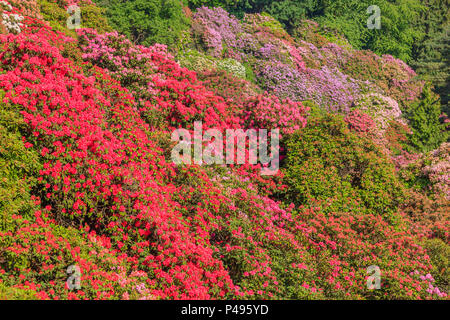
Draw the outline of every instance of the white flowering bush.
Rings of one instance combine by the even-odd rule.
[[[239,78],[245,78],[246,76],[246,70],[244,66],[238,61],[234,59],[228,58],[223,60],[222,60],[217,63],[217,68],[223,70],[224,70],[234,75]]]
[[[178,62],[180,66],[196,71],[201,71],[210,69],[214,69],[216,64],[216,60],[212,57],[205,54],[201,53],[196,50],[187,50],[177,56]]]
[[[22,21],[25,20],[23,16],[15,13],[11,13],[7,12],[13,9],[11,5],[5,1],[0,1],[0,8],[1,8],[3,12],[1,13],[2,17],[2,24],[6,27],[7,31],[13,33],[17,34],[21,32],[21,28],[23,27]]]
[[[396,120],[402,123],[405,121],[401,118],[402,114],[399,105],[396,100],[378,93],[372,93],[367,94],[363,95],[358,98],[355,103],[358,109],[370,115],[375,122],[379,128],[383,130],[387,128],[392,120]]]

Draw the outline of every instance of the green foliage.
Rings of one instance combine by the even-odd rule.
[[[416,20],[421,12],[424,8],[418,0],[398,0],[394,1],[380,0],[335,0],[327,1],[325,6],[324,15],[316,19],[329,27],[333,27],[342,32],[353,46],[360,49],[369,49],[379,54],[390,54],[407,62],[412,58],[412,48],[415,41],[420,40],[423,36],[422,32],[416,28],[412,22]],[[367,22],[370,16],[367,12],[367,8],[372,5],[377,5],[381,10],[381,29],[368,29]]]
[[[433,265],[433,269],[432,273],[436,281],[436,285],[441,288],[443,288],[448,291],[450,289],[450,285],[449,281],[450,277],[449,263],[450,253],[450,246],[440,239],[435,238],[435,239],[426,239],[423,245],[427,250],[428,255],[429,255]]]
[[[83,28],[91,28],[97,30],[98,33],[102,33],[109,32],[113,30],[109,24],[105,16],[105,9],[92,5],[81,5],[80,10],[81,8],[81,23]]]
[[[347,124],[338,116],[332,115],[309,117],[307,127],[297,132],[290,137],[287,143],[287,158],[285,164],[285,171],[289,187],[286,197],[298,205],[307,204],[312,199],[329,202],[330,206],[328,210],[355,210],[389,216],[403,199],[403,187],[397,179],[392,163],[387,159],[379,148],[369,138],[355,134],[348,129]]]
[[[251,63],[245,62],[243,64],[245,68],[246,72],[246,79],[251,82],[253,83],[257,83],[257,79],[255,74],[250,64]]]
[[[45,20],[49,22],[51,27],[55,30],[62,32],[74,37],[76,36],[74,30],[67,29],[67,20],[70,15],[65,10],[63,5],[47,0],[39,0],[40,9],[41,13]],[[95,29],[100,33],[111,31],[113,30],[108,24],[106,17],[104,15],[104,9],[82,2],[79,4],[81,12],[81,28],[91,28]]]
[[[35,177],[41,167],[38,154],[32,149],[25,148],[21,133],[24,129],[25,125],[22,118],[18,112],[14,110],[10,110],[2,103],[0,111],[0,230],[6,230],[12,214],[21,214],[25,216],[29,216],[34,206],[31,200],[30,190],[36,185],[36,181]]]
[[[444,126],[438,121],[441,114],[441,108],[438,97],[433,94],[429,85],[424,87],[420,100],[411,106],[407,116],[410,122],[410,126],[413,130],[413,134],[411,138],[411,142],[418,150],[425,151],[429,151],[436,148],[447,139],[447,135],[444,131]]]
[[[316,14],[322,9],[323,1],[309,0],[283,0],[281,1],[274,1],[268,6],[266,10],[275,18],[283,24],[287,29],[289,31],[298,26],[301,20],[305,18]]]
[[[189,25],[189,21],[183,11],[183,4],[178,0],[132,0],[130,1],[118,0],[102,1],[98,1],[98,4],[107,8],[107,14],[109,21],[113,27],[121,33],[125,34],[133,41],[147,46],[156,43],[164,44],[175,47],[179,45],[183,35],[183,31],[187,29]]]
[[[416,24],[425,35],[424,40],[416,44],[413,49],[414,59],[411,63],[421,77],[433,83],[435,90],[441,97],[441,104],[444,112],[450,114],[449,94],[450,90],[450,26],[449,22],[450,14],[449,0],[424,0],[423,3],[426,7],[426,11],[422,12]]]
[[[228,8],[237,6],[241,0],[183,0],[184,5],[188,6],[192,9],[195,9],[203,6],[212,7],[221,7]]]
[[[435,33],[426,39],[418,50],[417,58],[413,63],[417,73],[421,75],[424,79],[432,82],[436,89],[436,91],[441,97],[441,103],[444,111],[448,114],[450,114],[449,98],[450,86],[450,23],[442,31]]]
[[[279,35],[286,34],[286,32],[284,29],[282,24],[267,12],[262,12],[264,13],[261,13],[260,17],[254,16],[250,17],[248,16],[243,20],[249,23],[255,23],[260,27],[265,27],[265,28],[270,30],[270,32],[274,35]]]
[[[8,286],[1,282],[0,283],[0,300],[36,300],[36,292],[32,290],[26,289],[17,288]]]
[[[50,26],[55,30],[65,33],[71,36],[75,36],[74,30],[69,30],[66,25],[67,20],[70,15],[65,11],[63,7],[59,7],[57,3],[46,0],[40,0],[38,1],[41,13],[45,21],[49,22]]]

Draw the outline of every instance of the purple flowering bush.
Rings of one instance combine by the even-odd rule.
[[[246,14],[242,22],[221,8],[213,8],[201,7],[193,15],[192,32],[196,48],[217,59],[234,59],[240,62],[256,76],[254,80],[262,89],[283,99],[289,98],[294,101],[310,100],[324,110],[346,114],[359,107],[372,116],[384,128],[387,122],[400,116],[398,108],[403,109],[409,103],[418,97],[422,83],[415,81],[415,72],[402,61],[386,55],[381,58],[369,51],[354,50],[344,38],[328,31],[324,31],[315,23],[305,23],[294,33],[295,39],[288,34],[277,21],[267,14]],[[391,106],[385,115],[372,110],[370,105],[373,95],[381,95],[386,102],[380,104]],[[228,70],[216,62],[213,67]],[[243,75],[242,70],[234,74]]]

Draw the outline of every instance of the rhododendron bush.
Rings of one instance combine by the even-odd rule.
[[[0,298],[10,299],[445,299],[448,291],[444,258],[448,245],[448,144],[424,156],[412,153],[407,163],[393,162],[390,157],[409,155],[405,136],[394,139],[394,123],[408,127],[402,116],[406,102],[417,97],[410,81],[414,72],[391,57],[376,57],[389,64],[379,77],[355,71],[364,64],[354,57],[363,54],[329,44],[319,48],[294,39],[274,19],[266,15],[249,15],[241,22],[222,9],[201,8],[192,15],[192,39],[195,49],[213,57],[214,68],[195,71],[180,66],[172,48],[157,43],[149,47],[135,44],[116,31],[83,28],[65,33],[56,28],[58,21],[47,24],[34,6],[23,8],[8,1],[9,11],[25,15],[20,30],[1,30],[0,45]],[[217,165],[177,165],[171,161],[171,133],[178,127],[193,131],[195,121],[202,121],[204,129],[281,129],[281,168],[275,176],[260,175],[261,164]],[[376,265],[382,270],[380,290],[367,290],[367,267]],[[69,286],[67,269],[79,268],[80,288]],[[48,1],[61,10],[67,8],[67,1]],[[346,50],[344,63],[335,57]],[[95,6],[86,0],[77,4]]]
[[[311,38],[311,34],[317,34],[323,31],[314,23],[304,24],[306,29],[297,32],[298,36],[294,39],[284,31],[279,22],[266,14],[247,14],[241,22],[221,8],[213,8],[201,7],[193,14],[192,29],[193,47],[217,58],[235,59],[249,66],[258,76],[258,85],[282,98],[298,100],[312,100],[322,107],[332,111],[348,113],[349,108],[360,95],[369,92],[382,93],[395,99],[403,106],[419,97],[423,83],[415,80],[416,73],[402,61],[388,55],[379,57],[368,51],[353,50],[347,43],[339,45],[323,37],[321,42]]]

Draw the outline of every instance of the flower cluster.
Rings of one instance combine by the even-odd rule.
[[[9,3],[5,1],[1,1],[0,3],[1,9],[1,23],[2,23],[5,28],[6,26],[7,31],[15,33],[21,33],[21,28],[25,25],[21,22],[24,20],[24,16],[14,12],[13,8]]]
[[[367,132],[371,130],[375,125],[374,121],[371,118],[371,117],[363,113],[356,109],[351,112],[346,116],[344,120],[348,123],[350,129],[354,130],[358,132]]]
[[[288,99],[280,101],[276,96],[271,96],[266,93],[266,94],[250,98],[246,104],[247,113],[246,118],[250,127],[259,128],[280,128],[283,133],[293,133],[301,128],[305,127],[307,121],[305,116],[308,110],[299,102],[294,102]]]
[[[37,148],[42,156],[43,168],[40,172],[39,180],[43,188],[43,201],[51,204],[51,218],[77,220],[95,233],[102,233],[108,237],[108,246],[128,254],[135,267],[154,275],[146,281],[152,289],[151,294],[158,297],[187,298],[211,298],[209,281],[221,281],[224,285],[219,295],[233,290],[233,286],[221,263],[212,257],[213,252],[205,242],[206,238],[191,234],[177,210],[178,205],[171,200],[169,195],[174,193],[168,184],[161,190],[161,181],[174,173],[170,165],[166,163],[154,143],[148,138],[150,129],[140,117],[129,94],[100,69],[94,69],[89,77],[82,74],[50,43],[57,40],[52,33],[2,36],[2,49],[0,57],[3,66],[7,66],[0,78],[1,87],[6,91],[4,102],[20,107],[25,120],[34,134],[29,137],[26,146]],[[207,270],[209,274],[206,281],[203,275]]]
[[[208,50],[211,50],[212,55],[218,57],[222,56],[224,49],[232,50],[236,47],[237,35],[242,32],[242,28],[238,20],[228,14],[228,12],[221,8],[216,8],[212,9],[205,7],[200,7],[193,16],[193,20],[194,28],[201,34],[202,39]],[[228,55],[232,56],[231,51]]]

